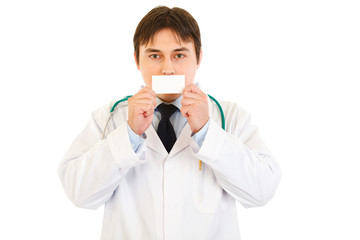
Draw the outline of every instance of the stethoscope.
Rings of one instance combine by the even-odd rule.
[[[127,96],[114,103],[110,111],[110,114],[106,123],[104,130],[103,129],[102,139],[104,139],[106,130],[109,122],[114,111],[117,105],[122,102],[127,101],[133,95],[128,95],[130,96]],[[223,110],[220,104],[215,98],[208,94],[208,97],[215,102],[219,110],[221,117],[222,125],[222,129],[225,130],[225,118]],[[199,170],[201,170],[202,166],[202,162],[203,161],[199,160]]]
[[[114,103],[110,111],[110,114],[106,123],[104,130],[103,129],[102,139],[104,139],[106,130],[109,122],[114,111],[118,104],[120,104],[120,103],[128,100],[133,95],[128,95],[130,96],[127,96]],[[208,97],[215,102],[219,110],[221,117],[222,125],[222,129],[225,130],[225,118],[223,110],[220,104],[215,98],[208,94]]]

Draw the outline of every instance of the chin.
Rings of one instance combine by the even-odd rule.
[[[156,96],[162,100],[162,101],[170,103],[171,102],[172,102],[181,96],[181,94],[159,94]]]

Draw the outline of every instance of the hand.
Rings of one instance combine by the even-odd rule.
[[[152,123],[154,110],[157,104],[156,99],[156,94],[152,89],[148,87],[144,87],[136,94],[132,97],[128,99],[128,123],[130,127],[136,134],[141,136],[146,130],[150,125]]]
[[[183,92],[182,106],[180,110],[182,115],[187,118],[188,122],[193,133],[197,133],[206,124],[209,119],[208,96],[203,92],[194,84],[189,84],[191,85],[186,86]]]

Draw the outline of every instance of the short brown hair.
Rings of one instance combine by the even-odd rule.
[[[139,23],[136,29],[133,40],[134,48],[137,63],[139,64],[139,51],[140,45],[146,45],[153,40],[154,35],[158,32],[163,29],[169,29],[175,33],[179,39],[185,42],[193,41],[194,43],[197,61],[199,63],[200,54],[201,50],[201,41],[200,30],[198,25],[196,21],[192,16],[192,15],[185,10],[177,7],[171,8],[164,6],[160,6],[154,8],[149,12],[145,15]]]

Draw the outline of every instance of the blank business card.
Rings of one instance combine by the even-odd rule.
[[[182,92],[185,87],[185,76],[183,75],[159,75],[155,76],[152,76],[152,89],[158,94],[167,94],[182,93]]]

